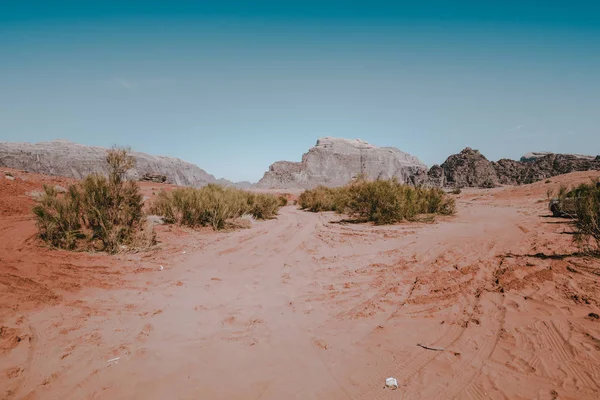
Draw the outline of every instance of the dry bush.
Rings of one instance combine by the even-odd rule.
[[[44,185],[44,192],[37,196],[37,205],[32,209],[37,219],[37,225],[40,238],[52,246],[65,249],[72,250],[76,248],[78,240],[85,238],[82,229],[81,211],[80,202],[81,197],[77,186],[71,185],[66,194],[62,196],[51,186]]]
[[[462,192],[461,188],[457,187],[455,188],[450,192],[451,194],[458,195],[462,193]]]
[[[215,230],[219,230],[225,227],[228,220],[239,218],[245,214],[251,214],[254,218],[261,219],[273,218],[277,213],[280,207],[280,201],[275,195],[251,193],[237,189],[211,184],[199,189],[189,188],[177,189],[168,193],[161,190],[152,206],[150,212],[164,217],[165,222],[195,227],[200,226],[210,226]]]
[[[109,168],[108,177],[97,174],[89,175],[82,181],[69,187],[65,194],[61,194],[56,189],[45,186],[44,191],[33,211],[36,216],[40,237],[52,246],[72,250],[78,248],[89,248],[114,253],[124,246],[140,248],[154,244],[155,236],[152,229],[146,222],[142,211],[143,199],[136,182],[126,182],[122,179],[126,171],[135,165],[135,161],[125,149],[112,149],[107,152],[107,161]]]
[[[361,220],[373,222],[377,224],[389,224],[405,220],[414,220],[419,214],[438,214],[449,215],[455,213],[455,201],[447,196],[443,190],[439,188],[414,187],[400,184],[395,180],[384,180],[368,181],[360,178],[341,188],[333,188],[319,187],[303,192],[299,199],[299,203],[302,209],[315,212],[324,211],[335,211],[339,213],[346,213]]]
[[[279,208],[287,204],[287,198],[283,196],[278,197],[270,194],[252,193],[247,193],[247,200],[249,207],[248,212],[253,215],[254,218],[264,220],[273,218],[277,215]],[[286,201],[284,205],[282,199]]]
[[[298,198],[298,204],[301,209],[307,210],[313,212],[330,211],[334,211],[341,213],[345,211],[348,202],[350,198],[348,187],[330,188],[323,186],[319,186],[313,189],[304,191]]]
[[[567,195],[570,197],[574,197],[576,206],[576,219],[575,223],[576,231],[575,239],[579,246],[585,251],[591,252],[596,254],[600,254],[600,186],[597,181],[591,184],[582,184]]]
[[[288,205],[288,199],[287,195],[281,195],[277,198],[279,199],[280,207],[284,207]]]

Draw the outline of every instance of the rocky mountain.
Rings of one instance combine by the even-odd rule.
[[[466,148],[459,153],[452,155],[439,167],[435,166],[430,169],[429,176],[440,167],[443,172],[442,185],[452,187],[493,187],[499,184],[512,185],[527,184],[546,179],[558,175],[577,171],[600,170],[600,156],[590,156],[567,154],[543,153],[539,152],[526,154],[518,161],[507,159],[502,159],[496,162],[489,161],[477,150]],[[436,184],[430,177],[429,183]]]
[[[478,151],[467,147],[459,153],[449,156],[445,162],[441,166],[444,173],[444,179],[443,186],[458,187],[494,187],[499,183],[499,179],[493,164]]]
[[[311,188],[319,185],[334,186],[342,186],[361,173],[369,179],[386,179],[396,177],[400,182],[411,183],[419,183],[427,180],[427,167],[417,158],[392,147],[378,147],[358,139],[352,140],[327,137],[318,140],[315,146],[303,155],[301,162],[279,161],[272,164],[261,180],[257,183],[256,188]]]
[[[80,179],[91,173],[105,172],[106,165],[104,160],[107,148],[87,146],[62,140],[50,142],[30,143],[20,143],[0,142],[0,166],[19,169],[37,173],[70,177]],[[212,175],[195,165],[176,158],[163,156],[155,156],[139,152],[131,152],[136,160],[136,167],[127,173],[127,179],[144,180],[156,182],[165,182],[185,186],[203,186],[210,183],[219,183],[229,185],[236,185],[226,180],[218,180]]]

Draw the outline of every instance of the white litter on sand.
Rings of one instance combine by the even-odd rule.
[[[390,377],[386,379],[386,387],[391,389],[394,390],[398,388],[398,383],[396,378]]]

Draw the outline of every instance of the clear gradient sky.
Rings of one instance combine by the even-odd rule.
[[[256,1],[60,1],[0,0],[0,141],[45,141],[59,138],[90,145],[129,145],[138,151],[178,157],[194,163],[220,178],[257,181],[272,162],[282,159],[299,161],[302,154],[321,136],[360,138],[381,146],[394,146],[419,157],[429,165],[443,162],[447,156],[467,146],[477,148],[490,159],[517,158],[529,150],[600,154],[600,1],[481,0],[477,1]]]

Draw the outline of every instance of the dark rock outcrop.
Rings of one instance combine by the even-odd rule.
[[[518,161],[507,159],[502,159],[496,162],[488,161],[479,151],[467,148],[458,154],[452,155],[441,165],[444,173],[445,182],[441,182],[430,177],[438,172],[433,172],[435,165],[429,172],[431,185],[440,185],[452,187],[493,187],[499,184],[508,185],[514,185],[527,184],[546,179],[558,175],[577,171],[600,170],[600,156],[590,156],[566,154],[544,153],[539,152],[526,154]]]
[[[140,181],[145,181],[157,183],[164,183],[168,180],[167,179],[166,175],[157,174],[149,173],[145,173],[140,179]]]
[[[450,156],[441,166],[444,172],[445,186],[452,187],[479,187],[486,188],[493,187],[499,184],[499,179],[493,164],[478,151],[467,147],[459,153]]]
[[[301,162],[280,161],[273,163],[256,186],[260,188],[310,188],[320,185],[333,186],[341,186],[347,183],[357,176],[362,175],[369,179],[384,179],[395,178],[404,183],[418,183],[426,180],[427,174],[426,166],[415,157],[392,147],[378,147],[358,139],[352,140],[326,137],[318,140],[316,145],[303,155]]]
[[[439,165],[433,165],[427,173],[427,183],[432,186],[438,187],[442,187],[446,186],[446,182],[444,169]]]

